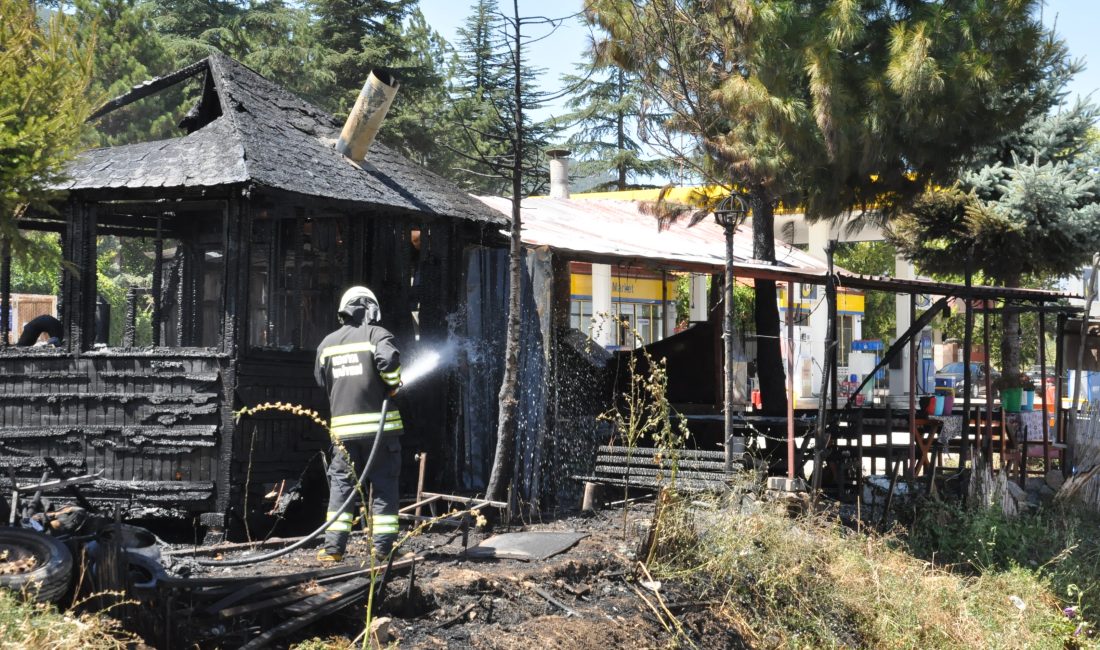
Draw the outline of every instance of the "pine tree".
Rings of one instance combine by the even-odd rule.
[[[177,67],[193,62],[206,56],[214,49],[239,59],[247,52],[244,34],[240,32],[241,18],[248,7],[232,0],[149,0],[157,30],[162,36],[174,63]]]
[[[330,82],[320,92],[311,96],[315,102],[340,116],[347,115],[371,69],[382,69],[392,74],[400,83],[399,99],[394,102],[378,136],[380,140],[415,159],[429,161],[434,159],[437,143],[430,129],[426,134],[423,125],[437,123],[442,107],[439,92],[444,79],[437,63],[442,54],[442,39],[429,28],[416,9],[416,0],[312,0],[306,4],[314,16],[313,35],[321,70]]]
[[[74,0],[74,13],[81,42],[95,49],[95,72],[90,90],[93,96],[113,98],[128,92],[134,85],[171,71],[173,63],[164,43],[154,28],[152,14],[148,6],[131,0]],[[108,146],[178,136],[176,126],[183,112],[181,92],[159,94],[104,116],[94,123],[93,145]]]
[[[406,20],[404,37],[407,54],[393,62],[395,69],[417,71],[416,85],[409,90],[402,80],[401,98],[387,116],[383,141],[430,170],[446,176],[452,165],[453,155],[440,144],[451,126],[446,121],[448,98],[444,75],[447,69],[450,47],[443,37],[430,26],[419,9],[414,9]]]
[[[1004,89],[1035,90],[1052,60],[1032,0],[1000,3],[971,0],[950,3],[829,0],[767,0],[721,3],[698,0],[592,0],[585,5],[588,19],[608,32],[611,58],[639,74],[647,93],[671,112],[663,144],[685,164],[694,164],[694,155],[705,152],[701,172],[745,195],[751,206],[755,258],[774,262],[773,213],[778,201],[804,206],[809,219],[834,218],[878,202],[887,217],[931,183],[949,183],[974,152],[1020,126],[1039,97],[1025,92],[1007,96]],[[766,414],[783,414],[786,406],[774,282],[757,280],[756,327],[760,341],[757,363]],[[692,142],[687,150],[677,142],[681,136]]]
[[[579,162],[573,171],[577,177],[601,179],[595,190],[624,190],[638,187],[634,182],[638,177],[666,173],[672,168],[665,159],[648,159],[643,156],[643,142],[634,134],[659,128],[663,115],[643,111],[642,98],[635,88],[638,82],[635,76],[614,63],[601,60],[598,46],[589,53],[590,61],[577,66],[579,74],[562,76],[562,86],[575,89],[564,104],[572,111],[554,120],[555,125],[567,128],[575,125],[578,129],[566,142]]]
[[[1056,106],[1076,65],[1066,63],[1051,77],[1046,94],[1050,103],[1034,107],[1036,115],[1020,129],[980,153],[970,171],[966,171],[952,187],[928,191],[893,226],[892,239],[902,253],[927,273],[965,273],[966,265],[989,281],[1002,286],[1022,286],[1077,272],[1100,247],[1100,176],[1094,172],[1100,160],[1100,151],[1091,135],[1100,113],[1096,105],[1081,100],[1070,106]],[[1005,311],[1001,331],[1002,373],[1017,374],[1021,367],[1020,313]]]
[[[49,188],[63,179],[64,165],[77,153],[86,117],[90,114],[94,100],[87,92],[93,69],[93,52],[77,37],[75,21],[61,12],[54,12],[46,25],[40,24],[32,5],[21,0],[0,0],[0,102],[0,187],[0,237],[14,244],[18,253],[23,243],[16,221],[28,210],[51,211],[50,204],[58,195]]]
[[[311,15],[305,8],[284,0],[254,0],[244,3],[221,0],[152,0],[154,21],[175,68],[184,66],[217,51],[234,58],[299,95],[311,98],[328,91],[332,76],[321,65],[321,53],[313,38]]]
[[[511,195],[513,191],[511,180],[517,107],[523,116],[524,154],[521,188],[524,195],[539,193],[546,185],[546,175],[526,172],[538,168],[542,151],[547,147],[552,126],[533,122],[529,115],[541,105],[535,81],[542,70],[531,66],[520,51],[517,65],[515,45],[508,40],[516,28],[514,19],[505,19],[494,0],[478,0],[460,31],[451,73],[451,121],[453,132],[446,145],[456,158],[456,168],[449,176],[465,189],[474,193],[494,195]]]

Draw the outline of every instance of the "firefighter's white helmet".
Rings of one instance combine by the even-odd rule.
[[[349,316],[353,316],[352,309],[352,305],[357,302],[364,303],[369,302],[373,304],[377,313],[378,318],[380,318],[380,308],[376,297],[371,290],[362,286],[355,286],[348,289],[341,297],[337,313]]]

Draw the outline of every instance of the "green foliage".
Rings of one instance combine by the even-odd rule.
[[[678,164],[695,165],[708,178],[745,194],[751,205],[755,258],[774,262],[774,208],[777,201],[804,206],[809,219],[832,218],[876,204],[887,209],[904,204],[930,184],[951,183],[961,167],[981,148],[990,146],[1026,121],[1032,106],[1043,100],[1041,80],[1062,51],[1045,38],[1035,0],[990,3],[985,0],[940,1],[762,0],[755,2],[715,2],[708,0],[589,0],[585,5],[586,17],[608,33],[607,56],[638,75],[648,102],[668,112],[664,130],[654,134],[653,142],[667,151]],[[773,282],[757,282],[759,373],[765,413],[783,413],[785,402]]]
[[[131,287],[152,288],[154,261],[152,240],[127,237],[104,236],[99,238],[97,244],[97,292],[110,304],[111,314],[109,340],[112,345],[120,345],[125,325],[126,301],[127,290]],[[152,344],[152,309],[151,296],[138,299],[136,318],[135,345],[140,346]],[[172,240],[165,240],[166,248],[170,248],[176,243]]]
[[[895,269],[895,250],[890,244],[883,242],[852,242],[839,244],[834,257],[835,264],[842,268],[857,273],[892,276]],[[878,339],[888,343],[896,336],[896,321],[895,295],[889,292],[877,291],[865,291],[865,308],[862,324],[862,338],[867,339]]]
[[[1100,177],[1093,171],[1100,160],[1100,153],[1091,136],[1100,111],[1095,105],[1081,101],[1050,114],[1064,95],[1064,88],[1078,67],[1065,61],[1046,82],[1045,103],[1034,106],[1031,118],[1024,126],[978,154],[971,168],[951,187],[926,191],[895,223],[890,234],[891,241],[924,271],[936,275],[965,273],[968,268],[997,285],[1011,286],[1040,283],[1078,271],[1100,247]],[[1001,320],[1000,359],[1004,371],[1015,373],[1037,347],[1034,316],[1006,313]]]
[[[1049,583],[1065,605],[1077,606],[1084,617],[1092,621],[1100,621],[1100,526],[1093,515],[1071,510],[1045,509],[1008,518],[998,509],[968,509],[956,503],[926,500],[917,510],[917,517],[906,540],[907,546],[917,555],[943,566],[960,568],[976,574],[1013,570],[1020,567],[1034,573],[1042,580]]]
[[[92,72],[92,52],[77,36],[74,20],[56,11],[45,26],[40,24],[31,4],[17,0],[0,0],[0,236],[13,238],[17,254],[24,249],[14,222],[28,210],[50,210],[49,203],[59,197],[50,187],[62,182],[64,165],[76,154],[92,101],[86,92]]]
[[[577,130],[566,142],[579,162],[573,170],[573,175],[604,180],[594,190],[625,190],[637,187],[637,177],[670,172],[671,166],[666,160],[644,158],[642,142],[633,134],[659,127],[662,116],[646,113],[637,89],[638,81],[634,75],[600,57],[599,48],[592,48],[589,62],[577,66],[579,74],[562,76],[564,87],[575,89],[564,104],[572,111],[554,120],[555,125],[578,126]]]
[[[1091,103],[1079,101],[1070,106],[1059,106],[1068,83],[1080,66],[1068,61],[1064,50],[1059,50],[1060,62],[1042,87],[1044,101],[1033,105],[1027,122],[978,154],[953,186],[926,192],[896,223],[891,236],[901,252],[927,272],[963,274],[968,258],[973,271],[979,271],[992,282],[1014,286],[1029,275],[1041,278],[1075,272],[1100,245],[1100,179],[1092,172],[1100,158],[1092,133],[1100,110]]]
[[[381,141],[420,161],[434,163],[438,148],[437,141],[442,128],[438,118],[444,111],[443,80],[446,45],[442,38],[428,26],[416,6],[416,0],[312,0],[306,4],[312,16],[312,54],[316,59],[314,63],[327,83],[305,95],[342,118],[350,111],[372,68],[390,71],[400,82],[400,100],[393,103],[379,136]]]
[[[90,90],[94,97],[111,98],[122,95],[141,82],[171,71],[173,63],[161,37],[156,32],[150,7],[133,0],[75,0],[73,14],[78,26],[79,40],[87,47],[94,50],[94,75]],[[94,146],[108,146],[170,137],[176,134],[175,127],[184,110],[181,92],[175,90],[156,95],[109,114],[95,121],[90,143]]]
[[[321,56],[314,39],[311,14],[297,3],[288,3],[281,0],[253,0],[246,3],[221,0],[149,0],[156,28],[175,68],[182,67],[206,56],[216,50],[231,56],[294,92],[315,101],[329,91],[334,77],[321,65]],[[331,111],[332,106],[317,102]]]
[[[450,73],[452,110],[448,117],[451,131],[445,145],[455,157],[454,169],[447,175],[468,191],[480,194],[510,196],[513,192],[511,179],[516,142],[516,68],[511,50],[517,26],[517,17],[504,18],[495,0],[477,0],[459,35]],[[531,66],[521,49],[519,79],[523,137],[523,167],[521,195],[525,196],[540,193],[546,184],[546,176],[538,171],[543,150],[548,146],[550,126],[532,121],[530,114],[542,105],[535,85],[541,69]],[[519,30],[529,23],[519,16]],[[524,42],[530,35],[522,34]]]
[[[1100,249],[1100,179],[1092,170],[1100,159],[1100,151],[1089,145],[1088,134],[1098,115],[1096,106],[1080,103],[1053,115],[1039,115],[1006,142],[1005,151],[992,150],[983,165],[963,175],[953,187],[928,192],[894,225],[892,239],[902,252],[928,273],[963,273],[967,260],[993,282],[1017,287],[1024,276],[1048,277],[1071,274],[1088,261],[1095,250]]]
[[[832,218],[848,210],[875,203],[904,201],[931,183],[948,183],[979,148],[989,146],[1025,122],[1033,105],[1045,98],[1040,81],[1062,52],[1058,44],[1045,40],[1034,0],[1000,3],[973,0],[953,3],[932,2],[764,1],[749,3],[716,3],[703,0],[594,0],[585,5],[588,18],[610,33],[609,54],[620,64],[637,71],[653,101],[669,109],[668,131],[683,135],[708,154],[712,177],[750,189],[763,186],[771,195],[805,205],[809,218]],[[668,137],[670,148],[684,150]]]
[[[37,232],[28,232],[23,234],[25,245],[25,254],[13,258],[12,267],[12,292],[46,295],[58,295],[62,259],[59,236],[53,233]]]

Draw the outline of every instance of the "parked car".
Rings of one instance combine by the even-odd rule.
[[[986,391],[986,374],[991,370],[990,381],[996,381],[1000,373],[995,369],[990,369],[986,364],[977,362],[970,362],[970,371],[972,386],[970,393],[971,397],[984,396]],[[956,396],[964,395],[965,384],[964,375],[965,368],[963,362],[954,362],[945,365],[935,373],[935,378],[949,378],[953,380]]]
[[[1056,378],[1053,371],[1053,367],[1048,366],[1045,378],[1043,376],[1039,365],[1031,365],[1026,371],[1026,373],[1033,382],[1037,388],[1044,385],[1054,385]]]

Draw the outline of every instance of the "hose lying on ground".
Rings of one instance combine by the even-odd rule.
[[[226,560],[195,560],[200,566],[240,566],[265,562],[278,558],[295,550],[314,540],[336,521],[361,491],[365,480],[373,467],[384,431],[389,403],[389,398],[385,398],[382,403],[379,427],[368,458],[357,480],[356,489],[353,489],[345,501],[332,517],[313,532],[299,540],[285,547],[257,556],[250,556]]]

